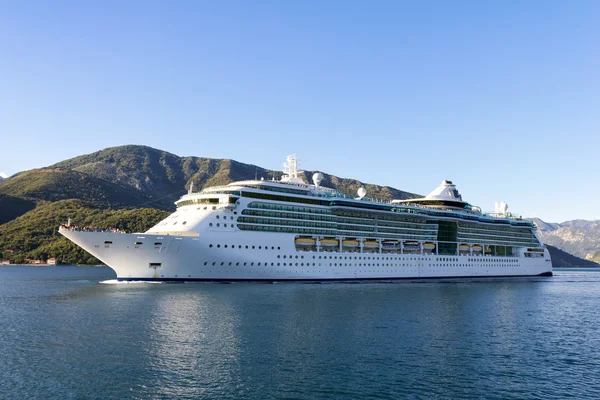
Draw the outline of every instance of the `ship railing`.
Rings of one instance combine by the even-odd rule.
[[[83,227],[77,226],[72,226],[60,225],[59,230],[71,231],[82,232],[97,232],[120,233],[127,233],[123,230],[115,227],[91,227],[87,226]]]

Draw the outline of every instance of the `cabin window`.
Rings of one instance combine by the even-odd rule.
[[[160,246],[163,244],[160,242],[155,242],[154,245],[156,246]]]
[[[135,245],[141,245],[144,243],[142,242],[135,242]]]
[[[114,242],[110,241],[105,241],[104,244],[111,244]]]

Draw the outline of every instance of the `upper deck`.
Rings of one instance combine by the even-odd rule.
[[[477,222],[501,224],[523,227],[528,227],[534,229],[534,224],[524,219],[519,215],[505,212],[495,213],[483,213],[480,208],[463,201],[454,184],[449,181],[445,181],[427,196],[423,198],[388,201],[366,197],[366,192],[364,188],[359,188],[357,197],[349,196],[334,189],[321,186],[322,176],[319,172],[313,176],[314,185],[309,185],[297,176],[295,156],[289,156],[287,162],[295,168],[285,170],[286,174],[281,181],[247,180],[234,182],[224,185],[207,188],[198,193],[190,192],[179,199],[175,204],[179,207],[198,204],[211,204],[232,205],[241,197],[245,197],[270,201],[290,203],[308,204],[319,207],[343,208],[367,210],[377,213],[403,213],[416,216],[450,219],[457,219]]]

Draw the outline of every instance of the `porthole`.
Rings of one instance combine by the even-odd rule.
[[[258,249],[261,249],[261,246],[258,246]]]
[[[221,266],[225,265],[224,264],[224,262],[221,262]]]
[[[224,248],[227,248],[229,246],[225,245],[224,244]]]
[[[220,219],[220,216],[218,215],[217,214],[216,219]]]
[[[220,248],[220,244],[219,245],[218,243],[217,248]]]
[[[227,224],[226,223],[222,226],[227,227]]]
[[[209,248],[212,248],[213,246],[213,244],[209,244]]]
[[[213,205],[212,210],[216,210],[216,206],[214,206]]]
[[[212,221],[210,224],[209,222],[209,226],[212,227],[213,225]]]
[[[218,223],[215,225],[218,227],[221,225]]]
[[[186,225],[187,221],[183,221],[182,224],[182,225]]]

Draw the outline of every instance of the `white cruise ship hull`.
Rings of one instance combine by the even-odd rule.
[[[61,233],[113,269],[120,280],[193,281],[294,281],[349,280],[423,278],[490,277],[552,275],[551,259],[546,248],[540,257],[504,257],[465,255],[406,254],[366,252],[298,251],[294,243],[295,235],[237,231],[220,234],[200,235],[195,237],[144,233],[130,234],[107,232],[91,232],[60,228]]]

